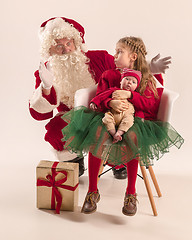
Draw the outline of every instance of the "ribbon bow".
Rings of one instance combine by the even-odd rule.
[[[64,171],[56,171],[56,168],[59,162],[54,162],[51,169],[52,174],[48,174],[46,177],[46,179],[37,179],[37,186],[43,186],[52,187],[52,194],[51,205],[51,209],[55,209],[57,214],[59,215],[62,202],[62,196],[58,188],[60,187],[61,188],[66,189],[71,191],[75,191],[79,184],[77,183],[74,187],[66,185],[62,185],[63,183],[67,181],[67,172],[63,170]],[[64,176],[63,178],[57,181],[55,181],[55,177],[56,177],[58,173],[62,173]],[[57,204],[56,208],[55,207],[55,199],[57,203]]]

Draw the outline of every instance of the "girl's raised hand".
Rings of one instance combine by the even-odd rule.
[[[165,73],[166,69],[170,68],[169,67],[169,64],[171,64],[171,56],[166,57],[164,58],[160,58],[160,54],[157,55],[153,58],[152,59],[149,65],[150,67],[150,69],[153,74],[164,73]]]

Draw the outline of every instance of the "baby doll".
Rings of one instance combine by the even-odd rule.
[[[122,136],[134,123],[134,109],[133,105],[129,101],[128,104],[128,109],[124,111],[120,112],[115,111],[117,110],[111,109],[105,113],[105,115],[102,120],[103,122],[106,126],[108,131],[113,137],[113,143],[115,143],[122,140]],[[130,91],[135,91],[139,85],[141,78],[141,72],[139,71],[129,69],[125,68],[122,73],[121,76],[121,82],[120,87],[122,90],[122,98],[121,95],[121,91],[118,93],[120,93],[120,97],[118,99],[125,100],[127,100],[127,98],[125,91],[128,91],[127,95],[130,95]],[[97,96],[91,101],[90,108],[97,110],[97,106],[94,102],[94,101],[98,103],[99,99],[103,99],[99,96]],[[112,93],[112,99],[117,99],[113,97],[114,94]],[[116,131],[116,127],[117,125],[117,129]]]

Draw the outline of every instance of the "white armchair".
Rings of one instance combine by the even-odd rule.
[[[173,109],[173,105],[176,100],[179,96],[179,94],[166,88],[159,84],[159,88],[160,87],[164,88],[161,98],[160,104],[157,116],[157,119],[162,121],[165,122],[170,122],[171,116]],[[97,88],[97,85],[91,87],[77,90],[75,94],[74,106],[76,107],[81,106],[89,107],[89,102],[90,104],[91,99],[95,97]]]

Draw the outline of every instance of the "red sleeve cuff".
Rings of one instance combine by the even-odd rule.
[[[164,83],[163,79],[162,74],[154,74],[154,77],[159,81],[161,85],[164,85]]]
[[[108,98],[104,103],[105,107],[108,109],[110,109],[109,103],[112,99],[113,98]]]

